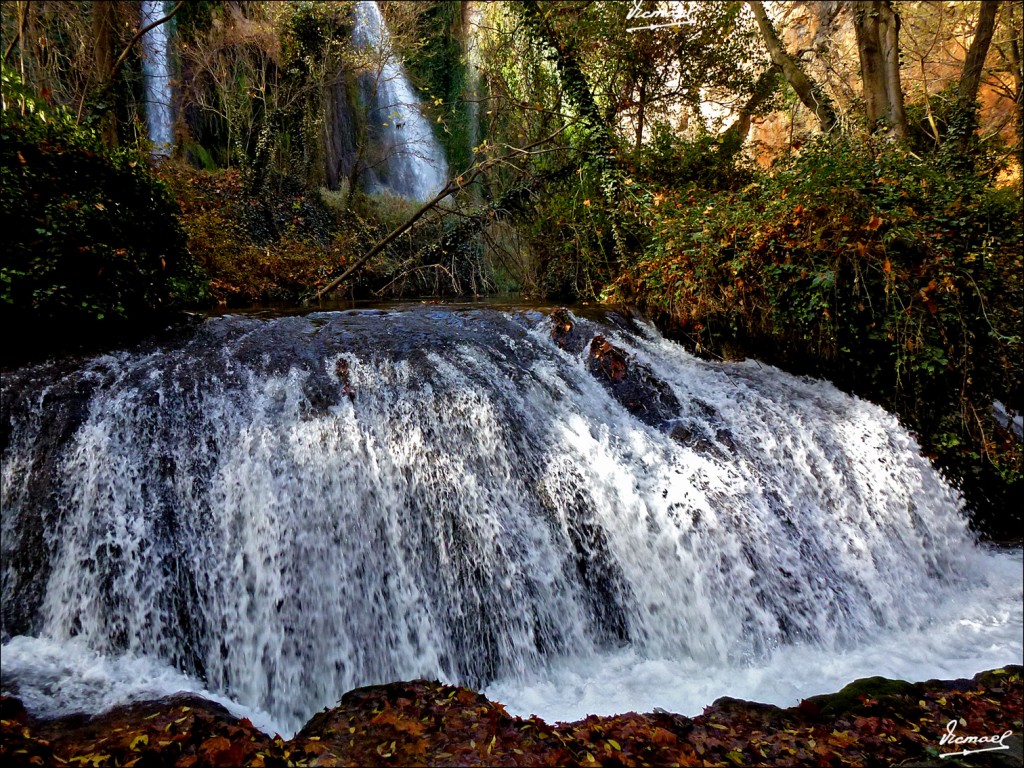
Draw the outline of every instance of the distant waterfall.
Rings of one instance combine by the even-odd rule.
[[[100,708],[144,693],[200,686],[271,714],[282,729],[292,729],[355,686],[423,676],[497,687],[501,700],[558,719],[588,711],[659,706],[692,713],[725,692],[794,700],[867,674],[958,677],[1021,659],[1021,563],[981,551],[971,539],[957,499],[891,414],[826,385],[753,363],[717,364],[697,360],[647,327],[574,318],[576,346],[553,339],[551,319],[537,313],[419,307],[263,319],[222,316],[174,338],[84,362],[66,361],[3,373],[0,403],[3,684],[39,711]],[[628,410],[614,395],[606,373],[593,374],[587,343],[596,336],[619,347],[655,396]]]
[[[375,67],[361,76],[360,85],[368,111],[368,148],[364,187],[371,192],[386,191],[412,200],[426,201],[439,192],[447,182],[448,168],[443,149],[433,134],[431,126],[420,112],[420,103],[398,57],[391,49],[390,35],[376,2],[365,1],[356,3],[353,38],[356,45],[377,55]]]
[[[142,36],[143,55],[142,59],[143,75],[146,92],[145,107],[149,138],[153,145],[152,154],[156,157],[165,157],[169,155],[173,146],[172,92],[168,58],[168,24],[164,22]],[[141,4],[141,26],[145,27],[164,16],[164,3],[160,0],[144,0]]]

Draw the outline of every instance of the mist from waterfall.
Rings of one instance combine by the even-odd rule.
[[[141,37],[143,78],[145,90],[145,115],[153,157],[165,157],[170,155],[173,148],[173,125],[172,88],[168,53],[169,25],[166,21],[149,31]],[[163,0],[142,0],[140,26],[145,27],[164,16],[165,10]]]
[[[426,201],[435,196],[448,182],[448,167],[443,148],[435,136],[431,125],[421,112],[420,101],[406,75],[400,59],[393,49],[390,35],[377,3],[369,0],[355,3],[353,42],[370,57],[371,63],[359,79],[363,99],[368,108],[367,123],[367,146],[364,152],[363,188],[372,193],[386,192],[415,201]]]

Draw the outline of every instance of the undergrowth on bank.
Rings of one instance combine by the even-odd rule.
[[[211,292],[217,303],[227,306],[244,306],[261,302],[294,301],[303,293],[326,284],[330,276],[342,269],[350,257],[355,236],[352,230],[342,231],[337,224],[336,215],[314,193],[295,185],[283,184],[280,193],[272,199],[255,199],[246,191],[242,173],[239,169],[199,170],[179,162],[166,162],[159,171],[180,203],[182,224],[188,237],[190,251],[198,262],[210,275]]]
[[[188,255],[186,236],[177,219],[178,205],[165,185],[153,174],[145,157],[133,148],[108,149],[89,125],[77,123],[69,110],[49,105],[23,86],[15,72],[3,68],[3,107],[0,117],[0,221],[5,240],[0,267],[0,307],[6,319],[48,325],[66,325],[65,332],[80,331],[101,332],[110,325],[143,319],[178,307],[202,303],[206,297],[205,277]]]
[[[768,172],[736,174],[732,184],[709,186],[696,177],[688,184],[662,185],[655,179],[635,187],[635,213],[650,229],[650,240],[640,254],[622,270],[607,297],[639,304],[703,350],[719,352],[738,346],[795,370],[822,376],[897,413],[918,436],[924,448],[955,482],[966,487],[975,506],[996,506],[999,517],[1012,520],[1024,470],[1021,442],[992,403],[997,401],[1019,413],[1024,405],[1022,349],[1022,223],[1019,190],[993,186],[995,168],[979,163],[964,173],[964,160],[941,153],[923,159],[894,147],[851,138],[822,138]]]

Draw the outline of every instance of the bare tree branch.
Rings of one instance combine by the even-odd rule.
[[[116,78],[127,57],[136,43],[148,32],[171,19],[185,4],[185,0],[179,0],[169,13],[161,18],[140,29],[130,40],[116,61],[110,73],[110,81],[113,82]]]
[[[512,148],[516,151],[503,156],[486,160],[465,173],[451,179],[435,197],[425,203],[402,224],[388,234],[334,280],[317,292],[316,298],[320,299],[326,294],[335,289],[371,259],[401,235],[411,228],[417,221],[451,194],[467,187],[478,177],[494,166],[549,141],[565,130],[563,125],[553,133],[522,148]]]

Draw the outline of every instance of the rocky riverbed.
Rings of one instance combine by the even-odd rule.
[[[511,716],[504,707],[469,689],[420,680],[356,689],[344,695],[336,707],[319,712],[290,740],[263,733],[245,719],[238,720],[218,705],[195,696],[180,696],[123,706],[104,713],[85,713],[48,721],[31,717],[15,697],[0,698],[1,731],[0,762],[5,766],[53,765],[102,766],[363,766],[376,765],[428,766],[713,766],[882,766],[1021,765],[1022,667],[1010,666],[965,679],[916,683],[874,678],[856,681],[835,694],[812,697],[789,709],[727,698],[718,699],[699,716],[690,718],[662,711],[587,718],[578,722],[554,724]]]

